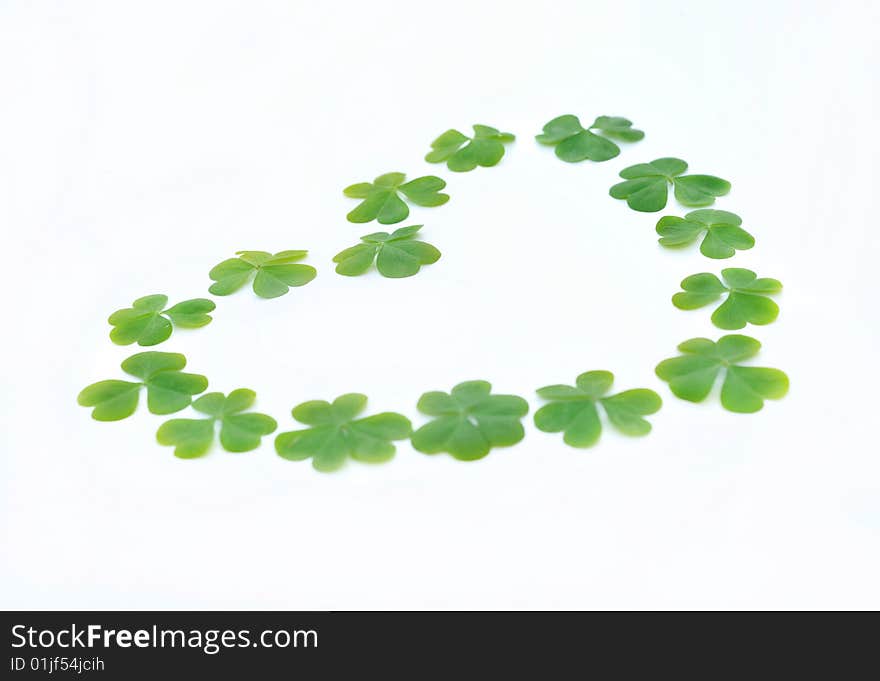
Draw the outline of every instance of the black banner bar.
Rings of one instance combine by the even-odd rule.
[[[215,674],[224,678],[278,678],[287,674],[306,674],[308,678],[336,678],[353,674],[415,679],[440,672],[466,678],[503,673],[543,679],[572,678],[598,673],[603,678],[626,678],[663,672],[712,678],[719,673],[766,674],[771,672],[789,675],[794,668],[807,668],[812,673],[840,679],[843,669],[868,656],[877,644],[874,625],[846,633],[828,623],[809,626],[805,615],[771,614],[558,613],[366,612],[5,612],[3,616],[6,645],[3,678],[79,678],[108,679],[205,678]],[[835,641],[843,647],[833,656]]]

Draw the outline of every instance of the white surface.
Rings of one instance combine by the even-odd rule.
[[[0,8],[0,213],[5,249],[1,606],[20,608],[325,608],[880,607],[880,459],[878,455],[877,156],[877,7],[870,2],[755,2],[388,3],[274,2],[4,2]],[[270,439],[256,452],[180,461],[153,441],[161,419],[145,412],[113,425],[94,422],[74,398],[91,381],[120,376],[118,362],[139,349],[111,345],[105,316],[139,296],[163,291],[176,300],[206,294],[210,266],[244,249],[308,248],[320,276],[306,288],[269,302],[245,292],[221,300],[210,327],[176,334],[157,350],[182,351],[217,391],[252,386],[260,408],[291,430],[290,408],[302,400],[366,391],[372,410],[399,410],[422,422],[414,407],[420,393],[477,377],[536,402],[533,389],[600,367],[616,372],[616,388],[654,387],[665,399],[651,436],[639,441],[606,434],[594,450],[577,451],[528,424],[525,442],[473,464],[419,454],[403,443],[393,463],[325,475],[275,456]],[[749,417],[675,399],[653,373],[653,366],[691,336],[718,336],[706,312],[680,312],[668,302],[682,276],[725,266],[747,266],[785,283],[778,323],[746,331],[765,343],[758,364],[783,368],[793,381],[790,396]],[[738,212],[758,239],[756,248],[724,263],[659,248],[653,228],[659,215],[637,214],[606,194],[621,167],[668,154],[686,158],[693,170],[729,178],[734,190],[715,205]],[[411,218],[444,253],[441,261],[410,280],[338,277],[329,258],[377,226],[348,224],[343,186],[392,170],[446,177],[452,199],[444,208],[414,210]],[[608,163],[565,165],[532,140],[545,121],[566,112],[629,116],[648,136]],[[510,130],[519,138],[498,168],[457,175],[421,161],[434,135],[478,121]]]

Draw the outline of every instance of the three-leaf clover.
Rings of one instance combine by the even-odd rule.
[[[651,425],[643,416],[655,413],[662,407],[662,400],[654,391],[647,389],[633,389],[607,396],[615,376],[609,371],[590,371],[577,376],[576,386],[562,385],[551,385],[537,390],[538,395],[551,402],[538,409],[534,416],[535,426],[545,432],[564,432],[563,441],[574,447],[590,447],[598,441],[602,430],[602,426],[597,405],[601,404],[610,422],[622,433],[632,436],[646,435],[651,429]]]
[[[424,157],[428,163],[440,163],[445,161],[449,170],[456,172],[465,172],[473,170],[478,166],[489,167],[496,165],[502,158],[505,152],[504,143],[515,141],[515,136],[492,127],[473,124],[474,136],[471,138],[454,129],[447,130],[431,143],[432,150]]]
[[[381,232],[372,233],[361,237],[362,243],[342,251],[333,258],[333,262],[337,263],[336,272],[348,276],[355,276],[363,274],[369,269],[375,258],[377,270],[385,277],[396,278],[408,277],[418,273],[422,265],[432,264],[440,258],[441,254],[437,248],[425,242],[415,240],[416,234],[423,225],[414,225],[397,229],[393,233]]]
[[[297,461],[311,458],[314,469],[324,472],[338,470],[349,457],[360,462],[377,463],[388,461],[394,456],[396,448],[392,441],[408,438],[412,431],[411,423],[405,416],[392,412],[385,412],[358,419],[354,418],[366,407],[367,397],[356,392],[337,397],[332,403],[322,400],[307,401],[293,408],[292,413],[295,420],[312,427],[306,429],[281,433],[276,437],[275,446],[277,453],[285,459]]]
[[[701,308],[719,299],[721,295],[727,293],[727,299],[712,313],[711,321],[719,328],[727,330],[735,330],[745,328],[746,324],[763,325],[773,322],[778,316],[779,308],[775,302],[766,296],[778,293],[782,290],[782,284],[778,280],[770,278],[757,278],[755,272],[741,268],[728,268],[721,271],[723,282],[715,275],[710,273],[699,273],[685,278],[680,284],[684,291],[673,294],[672,303],[680,309],[689,310]]]
[[[227,452],[245,452],[258,448],[263,436],[271,434],[277,427],[276,421],[268,415],[254,412],[242,413],[252,405],[257,395],[250,389],[235,389],[227,396],[220,392],[207,393],[191,403],[194,409],[209,416],[203,419],[172,419],[162,424],[157,432],[157,441],[162,445],[175,446],[174,455],[180,458],[194,458],[204,455],[210,448],[214,439],[216,422],[220,422],[220,443]]]
[[[659,242],[662,246],[669,248],[677,248],[686,246],[692,243],[705,231],[705,235],[700,246],[700,251],[704,256],[715,259],[726,259],[732,257],[737,250],[749,250],[755,245],[755,238],[741,227],[742,221],[739,216],[731,212],[713,209],[702,209],[687,213],[684,218],[673,216],[665,216],[659,220],[656,226],[656,232],[660,235]]]
[[[166,309],[168,296],[160,294],[155,294],[136,299],[130,308],[126,308],[115,311],[107,320],[114,327],[110,333],[110,340],[119,345],[128,345],[136,342],[142,346],[152,346],[160,343],[170,337],[174,326],[184,328],[199,328],[211,322],[212,318],[208,313],[216,308],[214,301],[202,298],[187,300]]]
[[[203,392],[208,387],[208,379],[203,375],[181,372],[187,363],[183,354],[149,351],[133,355],[122,362],[121,367],[126,373],[141,379],[137,382],[118,380],[105,380],[89,385],[79,393],[77,400],[81,406],[93,407],[92,416],[97,421],[116,421],[130,416],[137,408],[141,388],[146,387],[148,410],[155,414],[169,414],[182,410],[192,402],[192,396]]]
[[[364,223],[375,219],[382,224],[394,224],[406,219],[409,214],[409,207],[400,197],[401,193],[411,202],[419,206],[430,207],[445,204],[449,199],[449,195],[440,192],[446,185],[445,181],[435,176],[424,176],[405,183],[405,173],[393,172],[379,176],[371,183],[366,182],[350,185],[344,189],[344,195],[364,200],[346,216],[348,220],[355,223]]]
[[[779,369],[747,366],[740,366],[739,363],[756,355],[761,347],[760,341],[747,336],[735,334],[721,337],[716,343],[706,338],[694,338],[681,343],[677,348],[684,355],[659,362],[655,370],[658,377],[668,382],[673,393],[682,399],[694,402],[701,402],[708,396],[720,371],[726,369],[721,391],[721,403],[728,410],[740,413],[753,413],[762,409],[765,399],[780,399],[788,392],[789,380],[786,374]]]
[[[619,174],[625,181],[611,186],[609,193],[613,198],[626,200],[631,209],[643,212],[658,212],[666,206],[668,195],[668,185],[673,184],[675,197],[682,205],[695,207],[712,205],[716,197],[726,195],[732,187],[728,181],[709,175],[683,175],[689,166],[685,161],[675,158],[660,158],[650,162],[633,165],[622,170]]]
[[[458,460],[475,460],[486,456],[492,447],[512,446],[524,438],[524,430],[520,420],[528,413],[529,405],[523,398],[512,395],[491,395],[491,383],[477,380],[459,383],[449,393],[434,391],[423,394],[418,402],[418,410],[427,415],[437,417],[414,432],[412,436],[412,444],[418,451],[428,454],[447,452]]]
[[[286,294],[290,287],[304,286],[315,278],[316,272],[314,267],[296,262],[306,257],[308,250],[286,250],[273,254],[262,251],[237,251],[238,257],[225,260],[213,268],[209,273],[210,278],[216,282],[209,287],[209,293],[220,296],[226,296],[238,290],[247,283],[254,274],[253,291],[262,298],[273,298]]]
[[[565,162],[579,162],[587,159],[597,162],[606,161],[619,155],[620,147],[608,138],[631,142],[640,140],[645,136],[643,131],[632,128],[632,122],[625,118],[620,117],[598,116],[588,129],[582,126],[577,116],[567,114],[553,119],[543,127],[543,133],[535,137],[540,144],[555,145],[555,155]],[[594,133],[594,130],[602,133],[604,137]]]

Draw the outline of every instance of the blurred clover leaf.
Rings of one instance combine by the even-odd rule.
[[[683,355],[660,362],[655,370],[658,377],[668,382],[672,393],[682,399],[693,402],[701,402],[707,397],[715,383],[719,372],[724,368],[725,374],[721,390],[721,404],[730,411],[740,413],[753,413],[762,409],[765,399],[780,399],[788,392],[789,380],[786,374],[778,369],[747,366],[740,366],[739,363],[756,355],[761,347],[760,341],[747,336],[734,334],[721,337],[717,342],[704,338],[694,338],[681,343],[677,348]]]
[[[573,447],[590,447],[598,441],[602,430],[602,426],[597,405],[601,404],[611,424],[624,434],[632,436],[642,436],[650,432],[652,426],[643,416],[656,413],[662,407],[662,399],[651,389],[633,389],[607,396],[615,376],[609,371],[590,371],[577,376],[576,386],[562,385],[550,385],[538,390],[537,395],[551,402],[538,409],[534,416],[535,426],[543,431],[553,433],[564,432],[563,441]]]
[[[405,182],[405,173],[393,172],[376,177],[373,183],[364,182],[351,185],[344,189],[344,195],[364,200],[346,216],[349,221],[355,223],[365,223],[375,219],[382,224],[394,224],[406,219],[409,214],[409,207],[400,197],[401,193],[411,202],[420,206],[431,207],[445,204],[449,199],[449,195],[440,192],[446,185],[445,181],[436,176],[426,176]]]
[[[290,287],[304,286],[315,278],[316,272],[314,267],[296,262],[306,257],[308,250],[287,250],[273,254],[262,251],[237,251],[238,257],[225,260],[213,268],[209,273],[210,278],[216,282],[209,287],[209,293],[220,296],[226,296],[238,290],[247,283],[254,274],[253,289],[258,296],[268,299],[278,297],[287,293]]]
[[[164,415],[182,410],[192,402],[192,396],[203,392],[209,386],[205,376],[181,372],[187,363],[183,354],[149,351],[133,355],[122,362],[121,367],[125,373],[137,377],[141,381],[105,380],[89,385],[79,393],[77,400],[81,406],[93,407],[92,416],[97,421],[114,421],[123,419],[133,414],[137,407],[141,388],[146,387],[148,410],[154,414]]]
[[[250,389],[235,389],[227,396],[219,392],[208,393],[195,400],[192,404],[193,409],[209,416],[202,419],[172,419],[162,424],[157,432],[157,439],[160,445],[175,446],[174,455],[180,458],[195,458],[204,455],[210,448],[214,439],[216,422],[220,422],[220,443],[227,452],[245,452],[258,448],[263,436],[271,434],[277,427],[276,421],[268,415],[254,412],[241,413],[252,406],[257,394]]]
[[[349,457],[358,461],[370,463],[386,462],[394,456],[396,448],[392,441],[408,438],[413,430],[409,419],[399,413],[385,412],[358,419],[354,418],[364,410],[368,399],[364,394],[350,393],[337,397],[332,403],[322,400],[307,401],[293,408],[292,415],[298,421],[311,427],[307,429],[280,433],[275,439],[275,447],[278,454],[287,460],[300,461],[311,457],[313,466],[317,471],[330,472],[339,469]]]
[[[669,248],[680,248],[691,244],[705,231],[705,235],[700,246],[700,251],[704,256],[714,259],[726,259],[732,257],[737,250],[749,250],[756,244],[753,236],[740,227],[742,220],[738,215],[727,211],[711,209],[703,209],[690,212],[683,218],[675,216],[665,216],[659,220],[656,226],[656,232],[660,235],[659,242],[662,246]]]
[[[414,432],[412,436],[412,444],[418,451],[428,454],[447,452],[457,459],[470,461],[485,457],[492,447],[501,447],[514,445],[524,438],[524,430],[520,420],[528,413],[529,405],[523,398],[512,395],[491,395],[491,384],[485,381],[468,381],[457,384],[449,393],[436,391],[423,394],[418,402],[418,410],[427,415],[437,417]]]
[[[131,307],[115,311],[107,320],[114,327],[110,333],[110,340],[119,345],[128,345],[136,342],[142,346],[151,346],[159,344],[170,337],[173,327],[190,328],[199,328],[211,322],[212,318],[208,313],[215,309],[215,302],[202,298],[187,300],[166,309],[168,297],[160,293],[139,298],[133,302]]]
[[[456,172],[465,172],[473,170],[478,166],[487,167],[495,166],[502,158],[505,152],[504,144],[515,140],[514,134],[502,132],[493,127],[476,124],[472,126],[475,135],[471,138],[454,129],[447,130],[431,143],[432,150],[424,157],[428,163],[441,163],[445,161],[449,170]]]
[[[337,263],[336,272],[348,276],[355,276],[365,274],[375,260],[378,271],[385,277],[394,278],[408,277],[418,273],[422,265],[431,264],[437,261],[441,255],[439,250],[426,242],[415,240],[416,235],[423,225],[414,225],[397,229],[393,233],[377,232],[361,237],[362,243],[346,249],[335,256],[332,261]]]
[[[769,278],[757,278],[755,272],[741,268],[728,268],[721,271],[723,282],[715,275],[710,273],[699,273],[685,278],[681,283],[682,291],[673,295],[672,302],[678,308],[684,310],[698,309],[718,300],[723,294],[727,294],[727,299],[712,313],[711,321],[719,328],[727,330],[736,330],[744,328],[746,324],[761,325],[769,324],[777,318],[779,311],[778,305],[766,295],[778,294],[782,289],[782,284],[778,280]]]
[[[619,155],[621,148],[610,139],[631,142],[640,140],[645,136],[643,131],[632,128],[632,122],[625,118],[619,117],[600,116],[587,128],[583,127],[577,116],[567,114],[553,119],[543,127],[543,133],[536,136],[537,142],[548,145],[555,145],[555,155],[565,162],[579,162],[587,159],[597,162],[606,161]],[[592,131],[600,132],[602,136]]]
[[[685,161],[675,158],[661,158],[648,163],[635,164],[624,169],[619,174],[625,181],[612,186],[609,192],[614,199],[625,199],[631,209],[643,212],[658,212],[666,206],[668,195],[668,185],[673,184],[675,197],[682,205],[695,207],[712,205],[716,197],[726,195],[731,187],[729,182],[718,177],[707,175],[683,175],[689,166]]]

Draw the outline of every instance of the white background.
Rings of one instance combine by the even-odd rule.
[[[6,2],[0,3],[0,228],[4,232],[1,606],[13,608],[880,608],[880,452],[878,434],[877,173],[877,4],[866,2],[314,2]],[[292,430],[290,408],[301,401],[361,390],[374,411],[400,410],[421,424],[414,404],[422,392],[481,377],[538,405],[533,389],[600,368],[616,372],[616,388],[652,387],[665,398],[649,438],[627,439],[606,431],[598,447],[577,451],[528,424],[524,442],[473,464],[419,454],[403,442],[394,462],[323,475],[275,456],[270,437],[258,451],[181,461],[153,440],[161,418],[141,410],[122,423],[97,423],[74,401],[80,388],[98,379],[122,377],[118,363],[140,348],[111,345],[105,317],[140,295],[165,292],[174,300],[207,295],[208,269],[238,249],[308,249],[319,278],[279,299],[264,302],[247,291],[219,300],[213,324],[198,331],[179,331],[157,350],[182,351],[217,391],[249,386],[258,392],[258,407]],[[696,406],[674,398],[652,369],[688,337],[719,336],[707,311],[678,312],[668,300],[684,275],[740,265],[785,282],[778,322],[746,331],[765,344],[756,364],[782,368],[791,376],[791,395],[751,417],[727,413],[714,398]],[[621,167],[671,154],[734,184],[717,206],[742,215],[758,246],[723,263],[657,246],[654,215],[636,213],[606,195]],[[395,170],[446,177],[452,200],[443,208],[414,209],[410,219],[444,255],[413,279],[343,278],[332,272],[331,256],[378,226],[348,224],[343,186]],[[607,163],[564,164],[532,140],[544,122],[561,113],[627,115],[648,135]],[[421,160],[436,134],[480,122],[518,134],[500,166],[457,175]]]

